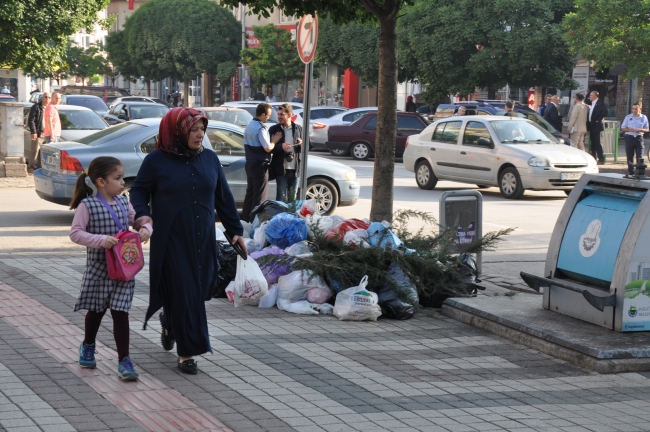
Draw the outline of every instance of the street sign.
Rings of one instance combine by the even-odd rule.
[[[313,59],[316,49],[318,34],[318,20],[316,16],[308,15],[304,15],[300,20],[297,31],[297,47],[300,58],[306,64],[310,63]]]

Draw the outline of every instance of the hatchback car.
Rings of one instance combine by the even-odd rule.
[[[264,102],[254,101],[242,101],[238,102],[227,102],[220,105],[222,106],[234,107],[246,110],[252,117],[256,117],[256,108],[259,104]],[[273,107],[271,116],[266,123],[268,126],[278,123],[277,108]]]
[[[404,165],[407,170],[415,173],[416,184],[423,189],[433,189],[440,179],[475,184],[480,188],[498,186],[503,196],[509,199],[519,199],[526,190],[562,190],[568,194],[584,173],[599,173],[595,159],[587,153],[561,143],[552,135],[535,123],[525,119],[497,116],[460,116],[437,121],[417,135],[409,137],[403,157]]]
[[[16,98],[9,94],[0,94],[0,101],[1,103],[12,102],[17,102]]]
[[[69,205],[77,178],[95,157],[109,155],[119,158],[122,162],[125,170],[124,178],[128,188],[135,177],[145,156],[155,149],[160,120],[152,118],[126,122],[112,127],[74,142],[61,142],[42,146],[41,151],[42,168],[34,171],[34,179],[36,192],[41,199],[64,205]],[[356,179],[356,172],[352,168],[334,161],[310,156],[307,169],[308,179],[307,197],[317,199],[320,213],[331,214],[339,206],[349,206],[355,204],[359,196],[360,186]],[[245,169],[245,155],[242,129],[235,125],[222,122],[209,121],[203,144],[205,148],[215,151],[219,157],[231,190],[238,205],[243,205],[247,183]],[[269,197],[275,197],[275,181],[269,184]]]
[[[328,141],[328,131],[330,126],[337,125],[348,125],[360,118],[367,113],[372,111],[376,111],[378,107],[364,107],[362,108],[356,108],[341,112],[330,117],[319,119],[312,124],[313,131],[310,135],[310,144],[313,149],[320,150],[327,150],[326,142]],[[340,156],[346,154],[345,151],[338,152],[334,150],[333,154]]]
[[[145,102],[123,102],[114,105],[109,112],[104,118],[108,123],[112,125],[136,119],[153,118],[161,118],[171,109],[165,105]]]

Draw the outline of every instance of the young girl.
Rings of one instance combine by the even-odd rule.
[[[110,308],[114,327],[114,336],[117,347],[118,359],[118,373],[123,380],[137,380],[139,376],[129,358],[129,331],[128,312],[131,307],[135,282],[134,278],[127,282],[109,279],[106,261],[105,250],[114,246],[118,241],[113,235],[118,233],[119,229],[111,214],[99,198],[99,195],[110,205],[124,227],[133,225],[135,212],[126,197],[120,194],[124,189],[124,169],[120,161],[113,157],[102,156],[94,159],[87,170],[79,176],[75,186],[74,196],[71,203],[71,209],[76,209],[70,235],[71,241],[87,247],[87,261],[79,297],[73,310],[88,309],[85,319],[85,338],[79,349],[79,363],[82,367],[95,368],[95,339],[106,309]],[[145,224],[139,231],[141,242],[147,242],[152,231],[151,224]],[[124,211],[128,210],[128,219]]]

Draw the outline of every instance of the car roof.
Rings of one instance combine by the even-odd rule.
[[[229,106],[221,106],[217,107],[195,107],[193,108],[197,110],[212,111],[233,111],[248,112],[243,109],[237,107]]]
[[[69,94],[63,95],[67,98],[66,99],[85,98],[93,98],[101,100],[103,99],[99,97],[94,95],[84,94]]]
[[[143,119],[138,119],[129,121],[128,123],[132,123],[140,125],[147,127],[155,126],[159,125],[162,119],[160,118],[145,118]],[[226,128],[231,129],[234,131],[242,132],[242,129],[239,127],[230,123],[220,121],[208,120],[208,125],[213,127],[217,126]]]
[[[150,103],[148,102],[144,103],[141,101],[123,101],[119,103],[121,103],[125,104],[129,106],[143,106],[147,107],[156,106],[161,106],[166,107],[168,106],[158,103]]]
[[[15,97],[9,94],[0,94],[0,98],[10,98],[15,99]]]
[[[346,111],[350,110],[349,108],[340,106],[314,106],[310,107],[311,110],[318,109],[337,109]]]
[[[68,111],[94,111],[88,108],[83,106],[71,105],[59,105],[57,106],[59,110]]]

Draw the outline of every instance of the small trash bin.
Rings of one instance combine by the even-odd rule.
[[[528,285],[537,290],[544,289],[543,307],[547,309],[577,318],[618,331],[650,331],[650,181],[624,178],[618,174],[587,174],[582,177],[569,196],[559,216],[549,244],[544,275],[540,276],[521,272],[521,276]]]

